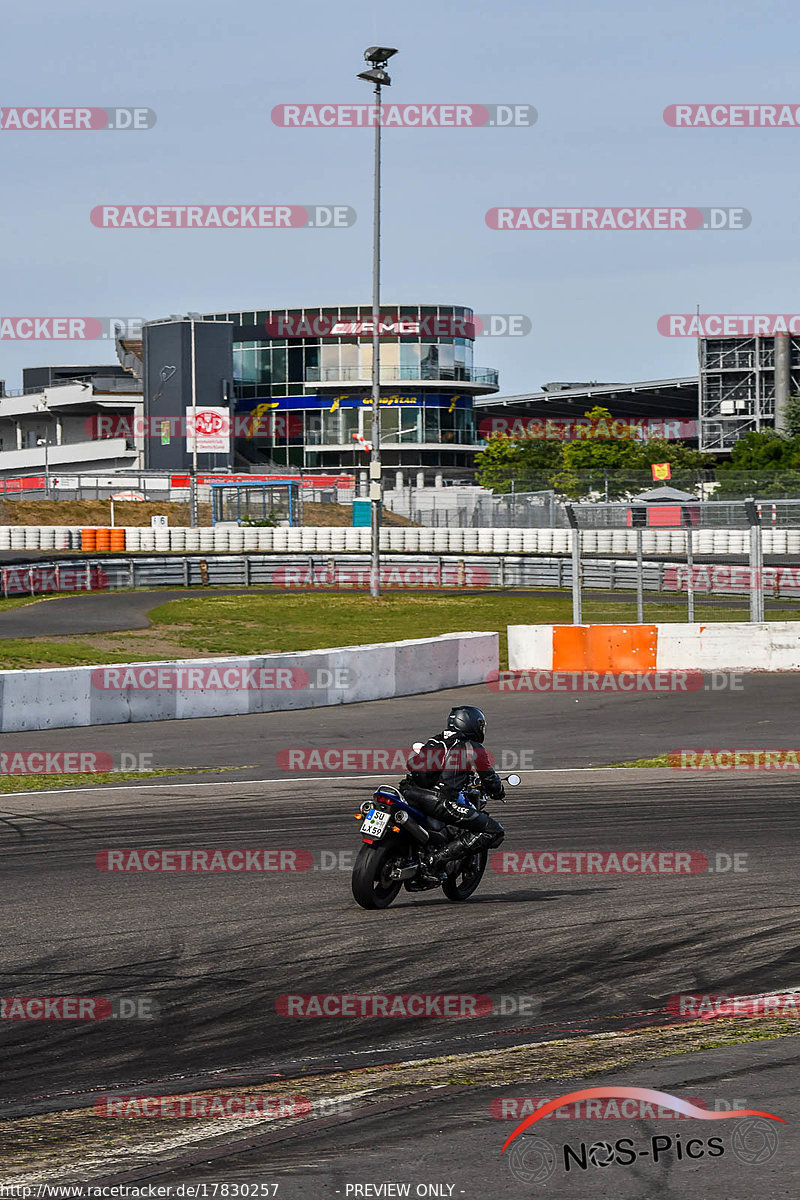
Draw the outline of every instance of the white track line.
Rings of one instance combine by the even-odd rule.
[[[145,780],[118,785],[96,785],[92,787],[67,787],[59,789],[42,789],[30,791],[0,792],[0,806],[6,800],[21,796],[62,795],[68,793],[128,791],[136,787],[174,791],[180,788],[208,788],[232,786],[257,786],[267,784],[340,781],[344,782],[375,779],[385,779],[390,772],[345,776],[320,773],[314,776],[230,781],[218,781],[172,784],[147,784]],[[547,768],[513,772],[522,775],[576,773],[588,774],[598,772],[608,775],[614,768]],[[631,774],[630,768],[615,768]],[[203,768],[198,768],[198,774],[203,773]]]

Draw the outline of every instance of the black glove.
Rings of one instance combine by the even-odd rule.
[[[501,800],[505,797],[505,791],[503,783],[499,776],[494,771],[482,779],[482,785],[485,793],[490,799]]]

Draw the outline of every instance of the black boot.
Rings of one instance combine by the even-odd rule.
[[[493,821],[494,828],[488,827],[481,832],[467,834],[463,839],[462,844],[467,852],[471,855],[485,849],[495,847],[501,844],[506,833],[498,823]]]
[[[463,852],[463,835],[452,840],[434,854],[432,861],[432,866],[434,870],[438,870],[449,860],[458,858]]]

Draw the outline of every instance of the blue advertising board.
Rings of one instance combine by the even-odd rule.
[[[370,392],[348,392],[344,393],[328,393],[280,397],[268,396],[239,400],[236,407],[238,412],[248,412],[260,407],[275,411],[302,410],[335,411],[340,408],[361,408],[372,407],[372,398]],[[457,409],[472,409],[472,395],[455,392],[433,392],[421,391],[416,393],[396,392],[387,392],[380,397],[380,408],[446,408],[450,411]]]

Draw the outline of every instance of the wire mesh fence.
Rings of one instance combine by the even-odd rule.
[[[568,528],[568,522],[563,504],[558,502],[554,491],[532,492],[521,492],[512,491],[507,494],[494,495],[476,487],[448,487],[439,489],[421,489],[405,503],[399,502],[392,493],[388,494],[387,505],[393,512],[407,516],[412,524],[437,528]]]
[[[565,468],[563,464],[551,469],[508,468],[504,466],[478,467],[478,481],[496,495],[553,492],[558,503],[592,502],[609,503],[631,500],[654,487],[652,465],[644,469],[594,467],[590,469]],[[670,462],[669,485],[700,501],[743,501],[750,497],[763,501],[800,499],[800,469],[738,471],[733,463],[725,462],[703,469],[685,467]]]
[[[655,488],[651,472],[581,472],[559,481],[559,487],[532,486],[538,482],[523,474],[499,475],[491,480],[491,488],[454,482],[450,485],[387,489],[383,496],[386,508],[409,519],[412,524],[436,528],[567,528],[566,504],[579,505],[587,513],[586,522],[599,528],[625,522],[625,505],[637,503],[641,497],[663,493],[664,502],[699,502],[700,523],[713,525],[736,523],[744,500],[755,496],[765,525],[790,526],[799,521],[800,485],[787,489],[786,495],[777,495],[779,475],[763,475],[756,479],[750,474],[729,473],[721,483],[722,469],[715,480],[712,472],[673,472],[669,485]],[[762,490],[752,485],[760,482]]]
[[[759,504],[752,500],[725,503],[665,502],[607,505],[567,505],[566,510],[571,528],[573,619],[576,623],[603,622],[610,603],[618,603],[620,591],[626,592],[633,622],[749,620],[795,619],[800,613],[800,501]],[[627,555],[623,565],[608,560],[615,550]]]

